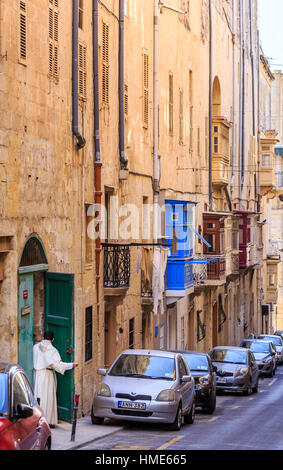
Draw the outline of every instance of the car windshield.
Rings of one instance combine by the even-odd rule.
[[[212,361],[217,362],[229,363],[242,364],[246,364],[247,362],[247,353],[244,351],[224,349],[216,349],[211,352],[211,357]]]
[[[242,342],[242,347],[249,349],[255,353],[269,353],[269,345],[268,343],[260,342]]]
[[[261,339],[263,339],[271,341],[277,346],[282,346],[282,341],[280,337],[276,338],[268,336],[265,336],[260,338]]]
[[[0,416],[7,413],[8,411],[8,375],[3,373],[0,373]]]
[[[201,371],[208,372],[209,370],[209,365],[207,357],[204,355],[189,354],[183,353],[183,355],[191,371]]]
[[[175,358],[156,356],[143,355],[127,354],[123,354],[113,366],[109,372],[109,376],[116,376],[133,377],[149,379],[175,380],[176,375],[175,370]]]

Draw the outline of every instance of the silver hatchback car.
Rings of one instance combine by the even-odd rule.
[[[134,421],[162,423],[170,423],[170,429],[180,430],[183,416],[186,423],[193,423],[195,415],[195,393],[194,380],[181,353],[150,350],[126,350],[119,355],[107,372],[105,369],[99,369],[98,373],[104,377],[94,396],[91,414],[92,424],[102,424],[105,418],[129,420]]]

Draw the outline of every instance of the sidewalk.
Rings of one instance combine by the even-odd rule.
[[[120,426],[114,426],[112,422],[108,423],[108,419],[104,425],[92,425],[90,415],[82,418],[78,419],[76,427],[75,440],[73,443],[71,440],[72,424],[66,422],[60,421],[55,429],[51,429],[52,437],[52,441],[51,450],[74,450],[82,446],[92,442],[101,438],[113,434],[124,428]]]

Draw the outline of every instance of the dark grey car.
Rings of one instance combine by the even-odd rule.
[[[258,339],[263,339],[268,341],[272,341],[276,349],[277,356],[276,359],[278,364],[282,365],[283,359],[283,339],[280,337],[282,336],[274,335],[262,334],[258,336]]]
[[[215,411],[216,403],[216,369],[212,364],[209,354],[194,351],[178,350],[177,352],[181,353],[186,361],[191,373],[195,380],[196,402],[196,407],[200,407],[211,415]]]
[[[223,346],[219,346],[214,348],[209,352],[213,365],[217,367],[216,376],[216,387],[217,391],[241,392],[248,395],[253,392],[255,393],[258,391],[259,371],[254,355],[250,350],[238,347]]]
[[[259,375],[265,377],[271,377],[275,374],[276,366],[276,354],[272,342],[263,340],[255,339],[257,340],[244,339],[240,346],[251,350],[254,355],[259,368]]]

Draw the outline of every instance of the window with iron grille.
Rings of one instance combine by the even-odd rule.
[[[129,349],[134,349],[134,318],[133,318],[129,320]]]
[[[57,79],[59,75],[58,57],[59,45],[59,0],[49,0],[49,77]]]
[[[25,63],[25,62],[27,58],[27,11],[26,2],[21,0],[19,3],[19,7],[20,11],[19,16],[19,56],[20,62]]]
[[[169,132],[172,136],[173,132],[173,74],[171,73],[169,73]]]
[[[92,342],[93,318],[93,311],[92,306],[86,308],[85,313],[85,360],[86,362],[92,359]]]
[[[144,52],[142,56],[143,60],[143,97],[142,104],[143,108],[142,110],[143,122],[143,126],[144,128],[148,128],[149,120],[149,56],[148,54]]]
[[[107,23],[103,22],[102,27],[102,102],[104,106],[109,106],[109,26]]]
[[[86,61],[87,54],[87,50],[86,46],[81,43],[79,43],[78,65],[79,87],[79,98],[85,101],[86,101],[87,95],[87,59]]]

